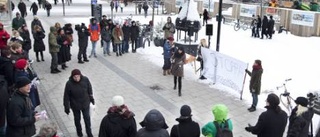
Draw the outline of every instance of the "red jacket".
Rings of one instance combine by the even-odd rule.
[[[0,31],[0,49],[2,49],[6,47],[7,46],[7,42],[10,37],[10,35],[3,29],[1,30]],[[0,22],[0,26],[2,26],[3,28],[3,26]]]
[[[98,23],[95,25],[90,24],[88,28],[90,33],[90,40],[94,42],[99,40],[100,32],[100,26]]]

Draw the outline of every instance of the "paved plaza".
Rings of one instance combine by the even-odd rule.
[[[72,48],[72,60],[66,64],[70,67],[58,74],[50,74],[50,65],[51,57],[48,51],[48,45],[46,45],[45,58],[45,62],[34,62],[33,66],[41,80],[40,93],[42,103],[39,110],[45,110],[49,113],[50,120],[58,123],[60,131],[65,137],[76,137],[76,132],[73,120],[73,114],[66,115],[64,111],[63,100],[64,87],[73,69],[77,68],[81,70],[83,75],[87,76],[90,80],[93,87],[94,96],[96,104],[96,108],[92,115],[91,122],[94,136],[98,136],[99,127],[102,120],[111,104],[112,97],[116,95],[122,95],[125,100],[125,104],[135,113],[135,117],[137,124],[142,121],[147,112],[152,109],[158,109],[164,116],[169,126],[168,131],[170,132],[172,126],[178,123],[174,120],[180,116],[179,111],[181,106],[185,104],[190,105],[192,109],[193,119],[201,124],[201,126],[214,119],[211,110],[212,106],[219,103],[227,105],[230,111],[229,116],[233,122],[234,129],[233,132],[235,137],[247,137],[254,136],[243,130],[248,123],[255,124],[262,109],[252,113],[247,112],[248,104],[234,96],[226,94],[226,93],[209,87],[208,85],[199,83],[195,81],[183,79],[182,96],[178,97],[177,91],[173,90],[173,76],[163,76],[161,68],[146,60],[141,57],[142,55],[138,53],[129,53],[117,58],[114,53],[109,57],[104,57],[99,43],[97,47],[98,58],[89,58],[90,62],[82,64],[77,64],[78,38],[75,30],[74,37],[74,42]],[[62,24],[68,23],[62,18],[74,17],[89,17],[90,13],[83,14],[75,12],[69,13],[64,17],[59,13],[52,14],[52,17],[46,17],[45,13],[41,8],[39,16],[46,31],[46,36],[49,32],[49,27],[54,25],[55,22]],[[30,15],[26,18],[28,25],[31,25],[32,17]],[[36,123],[38,127],[46,121],[40,121]],[[90,54],[91,46],[89,41],[88,52]],[[150,87],[159,87],[160,90],[154,90]],[[30,50],[30,54],[34,59],[34,52]],[[125,14],[129,15],[132,10],[121,14]],[[84,135],[85,133],[83,119],[82,121]],[[85,7],[87,5],[79,4],[79,6]],[[43,41],[47,44],[47,38]],[[26,2],[28,6],[31,3]],[[138,125],[138,129],[142,127]],[[72,6],[66,8],[72,8]]]

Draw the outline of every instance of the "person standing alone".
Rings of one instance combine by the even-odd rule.
[[[251,112],[255,111],[257,106],[258,100],[258,95],[260,94],[261,84],[261,79],[263,71],[262,64],[261,65],[261,60],[255,60],[253,65],[252,68],[253,68],[251,73],[248,69],[245,70],[247,74],[251,77],[249,88],[250,91],[252,95],[253,101],[252,99],[252,104],[250,108],[248,108],[248,111]]]
[[[89,58],[93,56],[96,57],[97,57],[96,53],[96,49],[97,41],[98,41],[100,36],[99,37],[100,33],[100,25],[98,24],[96,19],[94,18],[91,19],[91,24],[89,25],[90,39],[92,43],[92,47],[91,54],[90,53]]]
[[[61,72],[62,71],[58,70],[58,53],[61,45],[58,45],[57,40],[57,31],[55,27],[53,25],[51,28],[50,26],[49,40],[48,38],[49,42],[48,40],[49,46],[49,51],[51,55],[52,59],[51,60],[51,73],[53,74]]]
[[[184,77],[184,64],[186,64],[186,57],[185,53],[184,48],[180,47],[175,52],[172,58],[172,61],[171,72],[174,77],[174,90],[176,89],[177,85],[177,80],[178,82],[178,95],[181,96],[182,80],[183,75]]]
[[[90,35],[90,33],[88,29],[84,23],[82,23],[81,26],[76,26],[75,30],[77,30],[78,34],[78,42],[79,46],[78,59],[78,63],[82,64],[82,63],[86,62],[90,62],[89,61],[87,57],[87,52],[86,54],[87,50],[88,42],[88,38]],[[83,62],[82,60],[83,57]]]
[[[86,132],[88,137],[93,137],[91,129],[91,124],[89,111],[90,107],[90,101],[94,106],[95,102],[93,96],[92,87],[90,82],[88,78],[87,77],[82,75],[80,70],[79,69],[76,69],[72,70],[71,75],[69,79],[66,84],[64,93],[63,102],[66,114],[69,115],[70,111],[70,107],[72,109],[74,117],[74,121],[76,128],[77,134],[79,137],[83,137],[82,129],[80,121],[81,119],[81,113],[82,111],[84,121],[85,123]]]
[[[27,16],[26,5],[22,0],[20,0],[19,5],[18,3],[18,8],[20,12],[22,18],[26,17]]]

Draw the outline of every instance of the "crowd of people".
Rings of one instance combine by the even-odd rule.
[[[275,32],[274,28],[275,22],[272,15],[268,17],[270,18],[268,19],[269,18],[265,15],[264,15],[262,20],[258,14],[256,18],[255,15],[252,15],[253,19],[251,23],[252,29],[252,34],[251,36],[255,38],[259,38],[264,39],[264,37],[265,35],[267,39],[272,39],[272,36]],[[261,36],[260,33],[260,29],[261,31]]]

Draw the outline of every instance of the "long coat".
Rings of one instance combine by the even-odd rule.
[[[32,10],[33,14],[37,14],[38,8],[37,4],[35,2],[31,5],[30,10]]]
[[[112,34],[113,38],[113,42],[116,44],[121,44],[123,39],[123,32],[121,28],[117,28],[117,27],[113,29]]]
[[[71,55],[69,51],[69,46],[71,45],[67,44],[64,44],[65,41],[68,41],[66,35],[58,35],[57,37],[57,41],[58,45],[60,45],[61,46],[58,53],[58,64],[62,64],[66,62],[71,60]]]
[[[190,118],[182,119],[184,118],[179,118],[175,119],[180,123],[178,125],[174,125],[171,130],[170,135],[170,137],[200,137],[200,127],[198,123],[193,121],[192,122],[191,116]]]
[[[32,110],[32,106],[30,98],[26,95],[21,93],[20,91],[16,91],[13,96],[9,102],[7,109],[7,136],[10,137],[29,137],[33,136],[36,132],[35,123],[36,121],[34,115],[34,111]]]
[[[40,31],[41,32],[37,32],[33,34],[34,40],[34,51],[36,52],[45,51],[45,45],[43,41],[43,40],[45,37],[45,36],[44,32]]]
[[[164,34],[164,38],[167,39],[169,37],[173,37],[173,35],[175,32],[175,25],[172,23],[166,23],[163,27]]]
[[[289,118],[289,122],[288,131],[287,137],[308,137],[309,129],[310,121],[311,123],[314,114],[312,110],[307,109],[309,108],[304,108],[307,110],[301,113],[303,114],[298,115],[296,114],[297,112],[297,108],[298,107],[294,108]],[[300,109],[299,111],[301,111]]]
[[[21,36],[23,40],[22,47],[23,50],[28,51],[31,49],[31,43],[30,34],[28,30],[27,31],[23,30],[18,32],[20,33],[20,37]]]
[[[261,69],[253,69],[252,72],[247,71],[248,75],[252,77],[251,78],[249,86],[250,92],[253,92],[253,89],[255,93],[259,95],[260,94],[261,86],[261,79],[263,71],[262,67]]]
[[[183,77],[184,75],[184,66],[186,58],[186,55],[185,54],[180,57],[176,57],[175,54],[172,59],[172,63],[171,70],[172,75],[180,77]]]
[[[88,29],[85,25],[81,25],[81,27],[77,29],[76,29],[78,33],[78,41],[79,47],[87,47],[88,45],[88,38],[90,35],[90,33]]]

